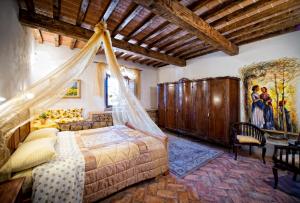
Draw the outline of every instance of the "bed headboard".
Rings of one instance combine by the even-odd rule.
[[[27,123],[17,129],[13,134],[9,140],[7,144],[8,148],[9,148],[11,153],[13,153],[17,148],[20,142],[23,142],[30,132],[30,122]]]

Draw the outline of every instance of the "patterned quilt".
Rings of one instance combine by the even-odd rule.
[[[112,126],[110,127],[80,131],[75,132],[76,140],[80,150],[84,157],[85,163],[85,177],[83,201],[86,202],[92,202],[107,196],[128,186],[146,179],[152,178],[167,171],[168,167],[167,149],[162,141],[136,130],[131,129],[125,126]]]

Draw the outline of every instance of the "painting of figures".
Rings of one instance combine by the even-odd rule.
[[[244,67],[241,72],[245,94],[245,102],[246,120],[257,126],[257,127],[269,130],[274,130],[286,132],[298,132],[299,128],[299,113],[300,109],[299,102],[299,96],[300,86],[300,60],[296,58],[282,58],[280,59],[258,63]]]

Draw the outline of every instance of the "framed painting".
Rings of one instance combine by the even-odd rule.
[[[297,58],[280,58],[280,59],[264,62],[254,64],[244,67],[241,71],[245,96],[245,113],[247,121],[259,127],[268,131],[287,133],[287,132],[294,133],[299,132],[300,124],[299,120],[300,114],[300,105],[299,101],[300,91],[300,60]]]
[[[65,94],[64,98],[80,98],[81,96],[81,81],[79,80],[74,80],[71,85],[67,90],[66,94]]]

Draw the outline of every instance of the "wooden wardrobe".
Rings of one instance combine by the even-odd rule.
[[[198,138],[228,146],[229,146],[231,141],[230,136],[230,127],[232,123],[239,121],[240,103],[240,79],[233,77],[220,77],[216,78],[208,78],[196,80],[181,79],[178,82],[158,84],[158,123],[160,127],[164,128],[184,134],[194,136]]]

